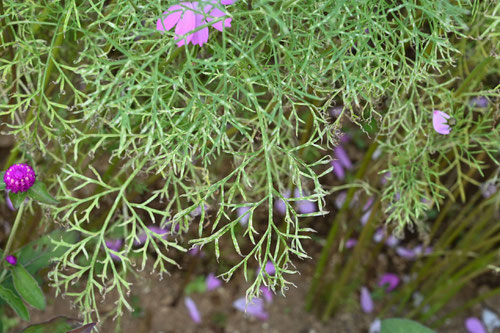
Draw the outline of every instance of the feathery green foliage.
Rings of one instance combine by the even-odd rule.
[[[206,46],[177,48],[171,32],[160,34],[155,28],[156,20],[173,1],[3,1],[0,74],[0,116],[9,133],[17,135],[18,143],[9,160],[21,155],[27,160],[42,161],[40,173],[62,204],[49,210],[45,223],[54,220],[81,235],[77,243],[54,242],[66,249],[50,276],[55,287],[73,297],[89,321],[100,296],[115,291],[118,296],[117,315],[130,306],[126,297],[130,287],[127,277],[138,261],[131,255],[137,252],[140,268],[145,268],[149,248],[155,252],[154,269],[161,275],[177,264],[169,250],[186,251],[174,237],[164,239],[146,228],[153,223],[184,233],[195,223],[198,236],[188,241],[193,245],[214,244],[216,257],[234,250],[242,260],[223,275],[229,279],[237,269],[262,266],[270,259],[278,269],[274,277],[260,271],[247,293],[256,296],[262,283],[284,291],[288,283],[285,276],[294,272],[292,259],[308,257],[301,243],[313,231],[300,225],[302,218],[324,214],[324,198],[327,193],[319,179],[330,171],[327,147],[335,146],[341,122],[348,118],[362,126],[375,119],[382,146],[389,159],[390,185],[385,189],[383,202],[387,207],[397,193],[402,198],[387,211],[388,221],[402,228],[420,221],[425,211],[424,198],[437,203],[449,190],[441,184],[435,167],[442,163],[459,169],[459,160],[478,170],[481,166],[474,155],[481,150],[491,155],[498,146],[498,134],[491,130],[491,113],[472,118],[466,111],[466,95],[474,88],[473,81],[453,92],[447,88],[466,77],[447,77],[456,63],[455,58],[461,51],[451,44],[453,38],[468,38],[467,17],[489,13],[484,22],[491,31],[498,23],[498,6],[464,0],[378,1],[337,0],[313,1],[239,1],[226,9],[233,19],[231,28],[212,34]],[[432,108],[449,109],[458,122],[447,141],[431,132]],[[115,262],[104,242],[107,237],[123,237],[126,245]],[[317,213],[302,215],[293,208],[294,200],[314,200],[320,208]],[[287,202],[284,223],[273,215],[273,202],[282,198]],[[250,221],[242,228],[234,210],[242,206],[250,206]],[[333,123],[327,111],[335,104],[345,105],[343,116]],[[491,50],[498,39],[495,34],[482,36],[482,50]],[[284,198],[287,189],[297,187],[305,198]],[[139,234],[146,233],[147,241],[139,247],[133,245]],[[494,70],[490,66],[492,59],[482,69],[483,76]],[[252,243],[250,251],[239,250],[242,242]],[[460,172],[456,185],[460,187],[465,177]],[[201,207],[200,217],[192,213]],[[455,153],[450,161],[447,151]]]

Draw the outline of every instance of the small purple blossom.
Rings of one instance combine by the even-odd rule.
[[[7,257],[6,255],[5,261],[6,261],[10,264],[14,266],[17,264],[17,258],[13,255],[8,255]]]
[[[482,323],[478,318],[474,317],[468,317],[465,322],[465,326],[468,332],[471,333],[486,333],[486,329],[484,327]]]
[[[272,303],[273,297],[273,293],[270,289],[270,288],[265,286],[261,286],[260,289],[261,293],[262,292],[264,300],[268,303]]]
[[[246,226],[248,223],[250,216],[250,211],[249,213],[250,207],[246,206],[242,206],[244,207],[239,207],[237,210],[237,216],[242,218],[239,221],[239,222],[242,226]]]
[[[363,286],[361,289],[360,303],[362,310],[366,313],[371,313],[374,309],[374,305],[370,292],[367,287]]]
[[[476,96],[478,97],[473,97],[469,100],[469,104],[471,107],[484,108],[488,107],[489,103],[489,101],[486,97],[482,96]]]
[[[222,285],[222,281],[216,277],[214,273],[209,273],[209,274],[206,279],[206,289],[207,291],[211,291],[216,289],[220,287]]]
[[[28,189],[32,187],[35,182],[36,178],[35,172],[32,167],[26,164],[15,164],[8,168],[4,175],[3,180],[6,185],[6,189],[12,191],[13,193],[24,192],[28,191]]]
[[[123,240],[121,239],[116,239],[114,240],[106,240],[105,243],[107,248],[113,251],[110,252],[110,254],[111,258],[116,261],[121,261],[121,258],[112,252],[119,252],[123,244]]]
[[[378,285],[382,287],[386,285],[386,291],[390,292],[391,291],[395,289],[399,284],[400,283],[400,279],[396,274],[390,273],[386,273],[381,276]]]
[[[439,110],[434,110],[433,113],[433,124],[434,130],[440,134],[444,135],[448,135],[451,131],[451,127],[447,124],[447,122],[450,117],[448,114]]]
[[[179,47],[189,43],[190,42],[194,45],[202,45],[208,41],[209,29],[206,27],[195,32],[191,32],[199,27],[216,20],[217,22],[209,24],[214,28],[220,31],[225,27],[231,27],[231,18],[227,17],[226,13],[215,6],[219,4],[224,5],[231,5],[235,0],[211,0],[209,1],[181,2],[180,4],[170,6],[163,14],[162,18],[158,19],[156,29],[162,32],[169,30],[176,26],[174,39],[179,40],[176,45]],[[218,20],[221,16],[224,20]]]
[[[268,314],[264,308],[264,301],[259,298],[254,298],[251,303],[247,303],[245,298],[239,298],[233,303],[233,307],[240,311],[257,318],[263,320],[268,320]]]
[[[189,314],[191,318],[196,324],[200,324],[202,320],[201,317],[201,315],[194,301],[189,297],[185,297],[184,301],[185,305],[188,310]]]

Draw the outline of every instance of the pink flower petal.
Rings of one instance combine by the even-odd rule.
[[[447,119],[451,117],[447,114],[439,110],[434,110],[433,113],[433,126],[436,132],[440,134],[446,135],[450,133],[451,129],[450,127],[447,123]]]
[[[169,7],[167,11],[162,14],[164,15],[162,19],[158,19],[157,24],[157,30],[162,31],[167,31],[171,29],[179,20],[184,10],[182,6],[178,5],[174,5],[174,6]]]
[[[182,3],[189,9],[186,9],[177,24],[175,32],[176,36],[173,38],[176,40],[181,39],[177,44],[178,47],[182,46],[191,41],[193,34],[185,35],[189,32],[195,29],[196,25],[196,16],[193,10],[193,4],[189,3]]]
[[[230,18],[225,18],[225,19],[212,24],[212,26],[216,29],[222,32],[224,27],[231,27],[231,23],[232,19]],[[209,18],[208,16],[206,21],[211,22],[216,18],[217,18],[228,15],[216,7],[209,13]]]

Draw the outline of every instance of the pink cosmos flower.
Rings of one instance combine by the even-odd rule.
[[[194,45],[202,45],[208,41],[209,29],[206,27],[193,33],[197,28],[220,18],[228,15],[216,6],[233,4],[236,0],[204,0],[206,1],[184,2],[170,7],[163,14],[162,18],[158,19],[156,27],[158,31],[167,31],[176,26],[174,39],[179,40],[176,45],[179,47],[189,43],[190,42]],[[214,23],[209,24],[214,28],[220,31],[225,27],[231,27],[231,18],[227,17]]]
[[[6,185],[6,189],[12,191],[13,193],[24,192],[28,191],[28,189],[32,187],[35,182],[36,178],[35,173],[32,167],[26,164],[14,164],[8,168],[4,175],[3,180]]]
[[[447,114],[439,110],[434,110],[433,113],[433,126],[436,132],[440,133],[439,134],[447,135],[451,132],[451,127],[447,124],[447,120],[451,117]]]

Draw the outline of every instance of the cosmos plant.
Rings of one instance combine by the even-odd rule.
[[[150,268],[160,276],[180,267],[175,252],[214,256],[231,264],[221,277],[227,280],[240,270],[249,282],[246,298],[262,299],[263,290],[286,292],[290,274],[297,273],[294,263],[309,256],[303,242],[311,236],[314,226],[307,221],[326,214],[325,197],[330,193],[322,181],[332,173],[331,161],[334,156],[342,168],[339,178],[348,177],[360,166],[357,158],[336,147],[342,138],[341,124],[350,121],[376,141],[389,179],[380,195],[387,224],[401,234],[406,227],[421,228],[428,207],[423,198],[437,207],[450,190],[440,182],[440,164],[453,173],[464,160],[470,168],[480,170],[479,151],[494,159],[499,145],[498,124],[492,121],[493,104],[469,104],[471,96],[485,96],[494,101],[495,95],[474,83],[495,69],[486,63],[461,87],[449,73],[459,53],[452,44],[453,39],[469,40],[467,34],[491,30],[497,20],[492,8],[482,4],[473,7],[469,0],[444,0],[401,1],[398,7],[377,0],[275,1],[198,1],[194,2],[156,1],[68,1],[46,4],[25,1],[3,0],[2,18],[7,28],[2,51],[8,60],[1,63],[0,112],[6,130],[18,139],[7,161],[37,160],[35,187],[40,176],[59,203],[44,207],[42,223],[52,228],[59,226],[80,236],[76,242],[53,239],[54,244],[65,251],[57,260],[49,277],[58,294],[69,294],[88,321],[99,320],[98,304],[104,296],[116,295],[116,316],[129,309],[130,271]],[[454,126],[446,136],[434,130],[431,109],[453,114]],[[471,30],[467,25],[470,11],[489,14],[481,30]],[[494,49],[488,35],[469,38],[482,41],[484,50]],[[23,191],[32,181],[30,177],[9,187]],[[463,191],[464,172],[457,174],[457,187]],[[186,305],[197,319],[193,303],[186,298]],[[368,311],[368,289],[361,291]],[[258,267],[270,267],[274,267],[273,275]],[[20,197],[12,200],[15,206],[25,201]],[[441,117],[436,124],[445,126]]]

